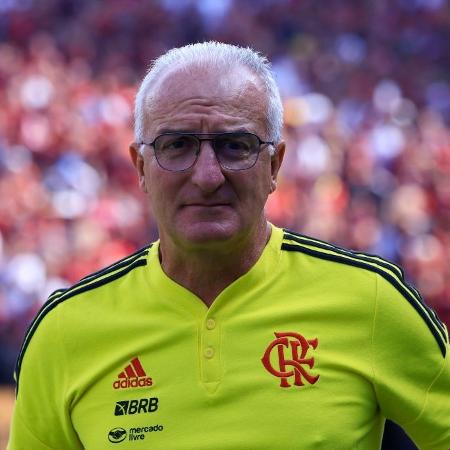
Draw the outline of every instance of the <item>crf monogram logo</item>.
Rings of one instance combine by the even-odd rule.
[[[273,375],[280,378],[280,387],[286,388],[291,386],[288,381],[289,378],[294,377],[293,384],[297,386],[304,386],[304,381],[310,384],[315,384],[321,375],[313,375],[307,371],[313,368],[315,362],[313,357],[307,357],[310,348],[316,349],[318,345],[318,338],[308,340],[299,333],[291,332],[275,332],[276,339],[271,342],[263,355],[262,362],[265,368]],[[276,355],[272,354],[276,349]]]

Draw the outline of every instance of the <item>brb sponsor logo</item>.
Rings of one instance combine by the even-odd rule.
[[[124,441],[128,436],[128,440],[131,441],[144,440],[148,433],[157,432],[162,432],[164,429],[163,425],[156,425],[140,427],[134,427],[129,429],[128,431],[122,428],[115,428],[109,431],[108,436],[108,440],[113,443],[120,443]]]
[[[142,387],[149,387],[153,385],[153,381],[152,378],[148,377],[139,360],[136,356],[135,358],[131,360],[129,364],[125,367],[123,371],[118,374],[118,378],[113,384],[113,389],[124,389]]]
[[[158,410],[158,398],[153,397],[151,398],[144,398],[137,400],[132,400],[120,401],[116,402],[114,414],[115,416],[130,415],[145,413],[152,413]]]

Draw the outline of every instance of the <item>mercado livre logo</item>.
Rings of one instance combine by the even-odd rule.
[[[121,442],[126,439],[127,435],[127,433],[125,429],[121,428],[115,428],[111,430],[110,430],[108,434],[108,438],[110,442],[114,443],[118,443]]]
[[[149,387],[153,385],[153,381],[151,377],[148,377],[145,371],[140,362],[138,357],[134,357],[130,362],[118,375],[118,379],[113,382],[113,389],[124,389],[142,387]]]

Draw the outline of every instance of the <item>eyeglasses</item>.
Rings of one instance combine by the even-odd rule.
[[[190,133],[168,132],[157,136],[153,142],[149,143],[142,142],[138,144],[150,145],[154,148],[155,156],[158,163],[162,168],[170,171],[184,171],[194,166],[199,156],[202,141],[211,141],[218,162],[223,169],[236,170],[244,170],[249,169],[254,166],[260,153],[261,145],[265,144],[274,146],[274,142],[269,142],[263,141],[256,135],[252,133],[244,132],[210,133]],[[208,137],[198,137],[200,136],[210,136]]]

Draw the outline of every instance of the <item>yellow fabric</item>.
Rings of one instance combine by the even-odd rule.
[[[9,450],[36,449],[159,449],[163,450],[288,449],[379,449],[385,416],[401,424],[423,450],[448,450],[450,446],[450,376],[448,336],[425,308],[415,303],[415,291],[406,286],[409,302],[387,277],[404,286],[399,270],[380,259],[347,252],[309,238],[300,238],[273,226],[271,238],[259,260],[252,269],[225,289],[208,309],[199,298],[166,276],[158,261],[158,244],[80,282],[72,289],[52,295],[28,334],[18,377],[18,396]],[[138,362],[145,372],[141,387],[114,388],[114,382],[129,383],[126,373],[139,371]]]

